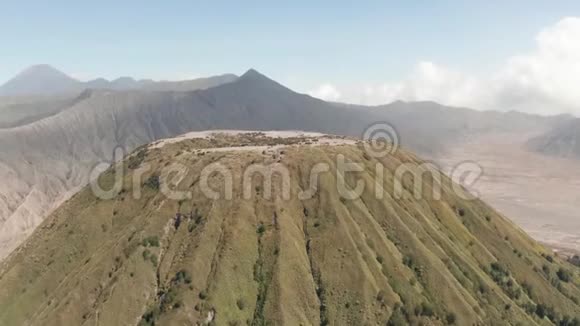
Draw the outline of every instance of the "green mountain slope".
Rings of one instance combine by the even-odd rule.
[[[441,201],[429,194],[436,181],[425,177],[423,196],[415,197],[412,175],[403,178],[402,198],[396,199],[394,172],[402,164],[422,172],[422,160],[403,150],[379,160],[367,156],[360,142],[339,139],[326,145],[311,137],[270,138],[259,134],[245,134],[236,136],[220,135],[139,148],[133,155],[101,175],[100,184],[111,186],[115,172],[125,171],[122,191],[112,199],[97,199],[87,187],[57,209],[0,267],[0,325],[404,325],[572,325],[574,316],[580,316],[580,281],[577,268],[554,256],[480,200],[466,201],[453,191],[450,181],[443,177]],[[233,175],[233,199],[208,199],[204,190],[203,167],[218,163],[227,168]],[[286,168],[290,177],[286,184],[278,173],[272,178],[273,199],[269,199],[261,177],[254,175],[249,197],[244,196],[242,177],[248,166],[260,164],[270,167],[278,163]],[[359,199],[344,199],[337,190],[341,180],[334,171],[340,154],[364,167],[364,171],[345,175],[345,182],[353,188],[358,179],[366,185]],[[193,197],[187,200],[171,200],[162,194],[165,167],[177,162],[188,168],[184,174],[167,178],[174,181],[171,189],[192,191]],[[325,162],[332,170],[319,176],[317,190],[310,199],[299,199],[299,190],[310,188],[312,166]],[[141,198],[134,199],[133,176],[148,164],[152,167],[140,180]],[[209,185],[217,191],[224,182],[224,174],[209,174]],[[385,166],[384,176],[376,183],[378,162]],[[376,196],[377,187],[386,191],[382,199]],[[284,189],[290,189],[290,199],[283,199]]]

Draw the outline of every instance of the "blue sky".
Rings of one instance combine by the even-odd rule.
[[[543,28],[554,24],[566,16],[580,16],[580,1],[440,1],[290,1],[281,6],[274,1],[92,1],[0,1],[0,83],[29,65],[37,63],[48,63],[70,74],[86,79],[100,76],[111,78],[128,75],[140,78],[176,79],[230,72],[239,74],[252,67],[294,88],[308,90],[322,83],[370,83],[396,81],[405,77],[419,61],[427,61],[474,74],[496,69],[510,56],[533,50],[536,35]]]

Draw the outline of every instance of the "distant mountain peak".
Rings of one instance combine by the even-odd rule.
[[[232,82],[238,79],[236,75],[228,74],[188,80],[174,81],[155,81],[151,79],[138,79],[128,76],[124,76],[111,80],[103,78],[97,78],[86,82],[75,79],[62,72],[48,64],[38,64],[26,68],[0,87],[0,96],[56,95],[66,95],[78,94],[85,89],[135,90],[136,89],[148,90],[183,91],[189,91],[209,88]],[[252,69],[245,74],[248,80],[260,80],[274,82],[256,71]]]
[[[108,80],[102,77],[101,77],[88,81],[91,82],[108,82]]]
[[[137,82],[135,81],[137,80],[132,77],[127,76],[124,76],[117,78],[111,81],[114,82]]]
[[[48,64],[36,64],[38,65],[33,65],[25,69],[17,75],[11,80],[15,80],[23,78],[60,78],[69,80],[74,81],[74,79],[63,72],[59,70]]]
[[[64,92],[76,87],[81,83],[79,81],[73,78],[60,71],[48,64],[38,64],[27,68],[0,87],[0,95],[18,95],[41,94],[46,94]]]
[[[267,87],[271,89],[275,88],[289,90],[289,89],[272,79],[254,69],[250,69],[238,79],[238,82],[246,83],[255,85],[258,84],[262,87]]]
[[[266,79],[270,80],[271,79],[262,74],[256,70],[252,68],[251,68],[240,77],[240,78],[247,79]]]

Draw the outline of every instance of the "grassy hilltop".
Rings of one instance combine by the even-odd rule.
[[[423,162],[412,154],[402,150],[378,160],[366,154],[361,143],[341,140],[324,145],[315,137],[270,138],[258,133],[178,140],[164,145],[142,147],[100,177],[101,185],[112,185],[114,172],[125,171],[122,191],[112,199],[98,199],[88,186],[50,215],[28,240],[0,265],[0,325],[411,325],[578,325],[580,290],[579,268],[558,258],[480,200],[465,201],[452,190],[451,180],[443,177],[441,201],[430,195],[434,180],[425,177],[421,199],[415,197],[411,175],[404,177],[403,198],[395,198],[393,173],[403,162],[419,171]],[[242,173],[249,165],[279,163],[289,170],[290,200],[282,199],[282,176],[273,176],[273,200],[264,199],[266,192],[259,176],[253,178],[250,198],[243,198]],[[202,168],[218,162],[229,169],[233,177],[233,199],[207,199],[202,190]],[[345,182],[353,187],[359,179],[366,183],[362,197],[351,200],[340,197],[335,170],[338,154],[365,167],[365,171],[347,174]],[[170,200],[161,193],[160,172],[172,162],[188,167],[174,188],[193,192],[189,200]],[[327,162],[332,172],[319,174],[318,191],[310,199],[298,199],[299,189],[309,189],[312,166]],[[139,167],[150,165],[140,184],[142,196],[135,200],[132,180]],[[224,175],[214,174],[209,177],[214,190],[223,185]],[[385,167],[384,177],[376,184],[376,165],[380,161]],[[381,200],[375,195],[378,186],[387,192]]]

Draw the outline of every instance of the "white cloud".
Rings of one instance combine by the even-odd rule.
[[[336,88],[336,87],[331,84],[326,83],[328,84],[323,84],[321,85],[316,89],[308,93],[312,96],[321,99],[328,101],[336,101],[340,99],[341,98],[341,94]]]
[[[415,101],[420,100],[430,100],[449,105],[469,107],[479,109],[512,110],[544,114],[571,113],[580,114],[580,41],[580,17],[568,17],[541,31],[536,38],[536,48],[531,53],[509,57],[501,68],[484,76],[473,76],[428,62],[420,62],[406,79],[399,82],[368,85],[359,85],[352,87],[340,87],[329,84],[322,85],[328,93],[339,94],[342,101],[365,104],[382,104],[397,100]],[[325,95],[315,91],[312,96]]]

